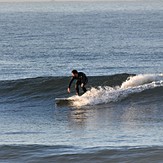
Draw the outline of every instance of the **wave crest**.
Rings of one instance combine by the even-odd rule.
[[[145,84],[151,83],[151,82],[163,80],[163,75],[159,75],[147,74],[142,74],[138,75],[129,77],[126,81],[122,83],[121,88],[126,88],[133,87]]]

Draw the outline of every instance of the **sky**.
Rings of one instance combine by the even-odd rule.
[[[148,1],[146,0],[0,0],[0,2],[45,2],[58,1]]]

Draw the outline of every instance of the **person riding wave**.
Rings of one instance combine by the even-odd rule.
[[[76,81],[75,87],[76,91],[76,94],[79,95],[79,85],[81,87],[84,93],[88,90],[85,88],[85,86],[88,82],[88,79],[85,73],[81,72],[79,72],[76,70],[72,70],[72,77],[69,83],[68,90],[67,88],[68,93],[70,93],[70,89],[71,85],[75,79]]]

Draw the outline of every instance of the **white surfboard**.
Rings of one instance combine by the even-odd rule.
[[[68,98],[55,98],[55,103],[58,105],[69,105],[73,103],[74,99]]]

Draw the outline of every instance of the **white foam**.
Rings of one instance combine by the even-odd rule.
[[[108,86],[103,87],[99,86],[98,88],[92,88],[83,95],[81,96],[73,96],[69,98],[74,100],[73,105],[79,107],[89,105],[94,105],[107,103],[111,102],[115,102],[123,99],[127,97],[128,95],[141,92],[145,90],[150,89],[161,86],[163,86],[163,75],[136,75],[138,76],[131,77],[126,81],[124,83],[123,82],[121,87],[117,87],[113,88]]]
[[[161,75],[146,74],[142,75],[144,74],[139,74],[141,75],[138,75],[131,77],[128,78],[126,82],[125,80],[124,84],[123,82],[121,88],[126,88],[133,87],[145,84],[150,83],[154,81],[158,81],[162,79],[163,79],[163,76]]]

